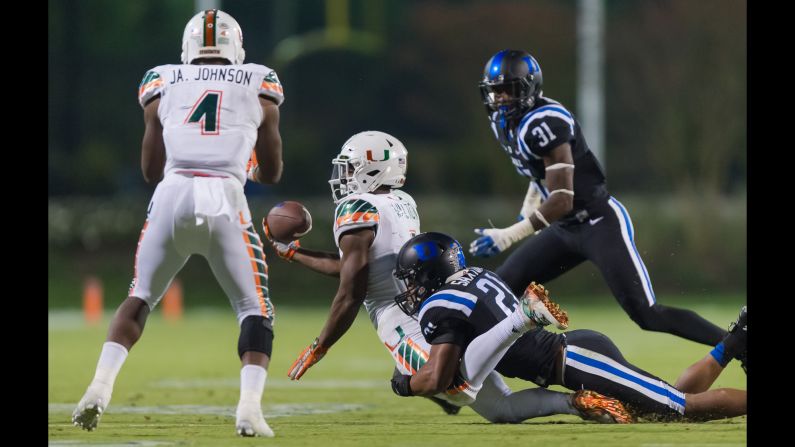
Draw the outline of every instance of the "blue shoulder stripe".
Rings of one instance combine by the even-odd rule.
[[[443,300],[453,302],[465,306],[471,310],[475,308],[475,302],[468,300],[452,294],[446,293],[437,293],[426,300],[422,303],[420,307],[420,312],[428,304],[434,301]]]
[[[555,111],[560,113],[564,115],[573,120],[573,116],[564,108],[558,105],[546,105],[534,110],[529,113],[522,119],[518,128],[521,129],[524,124],[529,120],[536,114],[540,112],[547,111]]]

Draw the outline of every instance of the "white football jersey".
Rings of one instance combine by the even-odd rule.
[[[387,307],[395,304],[394,297],[405,291],[405,285],[393,276],[398,252],[406,241],[420,233],[420,222],[414,199],[406,193],[394,188],[389,194],[351,194],[335,208],[334,232],[335,241],[338,247],[340,236],[351,229],[372,227],[375,232],[375,238],[369,250],[369,271],[367,295],[363,303],[373,324],[377,327],[378,316]]]
[[[165,175],[178,170],[184,170],[231,175],[244,184],[246,180],[246,168],[257,138],[257,131],[262,121],[262,109],[258,99],[260,95],[273,99],[279,106],[284,100],[283,89],[275,72],[266,66],[255,64],[231,65],[160,65],[147,72],[139,88],[138,96],[141,107],[160,96],[158,114],[162,124],[166,153]]]

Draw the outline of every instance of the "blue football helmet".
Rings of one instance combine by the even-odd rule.
[[[413,237],[404,244],[398,254],[394,276],[405,283],[407,291],[395,297],[395,301],[403,312],[410,316],[416,313],[422,302],[441,287],[449,276],[465,268],[466,263],[462,248],[459,242],[446,234],[435,232],[426,232]]]
[[[527,51],[504,49],[495,54],[485,65],[482,78],[479,84],[482,99],[489,116],[493,121],[500,120],[508,120],[522,116],[533,107],[537,99],[542,94],[542,71],[537,61]],[[503,93],[507,93],[511,98],[507,99],[498,97]]]

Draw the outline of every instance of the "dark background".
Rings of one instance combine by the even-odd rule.
[[[330,160],[350,135],[368,129],[383,130],[401,139],[410,152],[407,191],[416,197],[425,230],[448,231],[468,246],[475,227],[513,223],[528,185],[492,138],[476,86],[484,64],[494,52],[506,47],[526,49],[538,59],[544,74],[544,93],[577,113],[576,1],[399,1],[372,0],[224,1],[220,7],[237,19],[243,30],[247,62],[262,63],[278,71],[287,98],[281,109],[285,167],[282,183],[274,187],[246,186],[252,213],[257,221],[277,202],[288,198],[306,203],[315,218],[315,229],[301,242],[306,246],[334,250],[331,232]],[[610,192],[628,207],[635,227],[637,244],[661,302],[665,296],[743,294],[746,286],[747,34],[745,1],[710,0],[634,1],[605,1],[605,161]],[[139,168],[142,115],[135,93],[143,74],[154,65],[178,63],[183,26],[194,13],[194,1],[115,2],[104,0],[61,1],[48,1],[48,90],[49,306],[79,307],[83,279],[94,274],[104,282],[107,303],[123,300],[132,274],[134,250],[152,188],[144,183]],[[273,302],[329,302],[335,290],[335,280],[312,274],[269,255]],[[193,258],[181,274],[187,305],[227,304],[203,260]],[[552,283],[554,290],[586,297],[609,293],[595,269],[585,265]],[[504,257],[482,263],[493,269]]]

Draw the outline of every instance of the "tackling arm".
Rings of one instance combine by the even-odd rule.
[[[145,181],[150,184],[158,183],[163,176],[166,158],[165,146],[163,138],[163,129],[158,114],[158,109],[160,98],[158,97],[149,102],[144,108],[144,112],[145,130],[142,143],[141,168]]]
[[[444,392],[452,383],[456,373],[459,368],[459,359],[461,355],[461,347],[452,343],[441,344],[433,345],[430,352],[428,361],[422,366],[416,374],[409,379],[411,395],[422,396],[432,396],[436,394]]]

